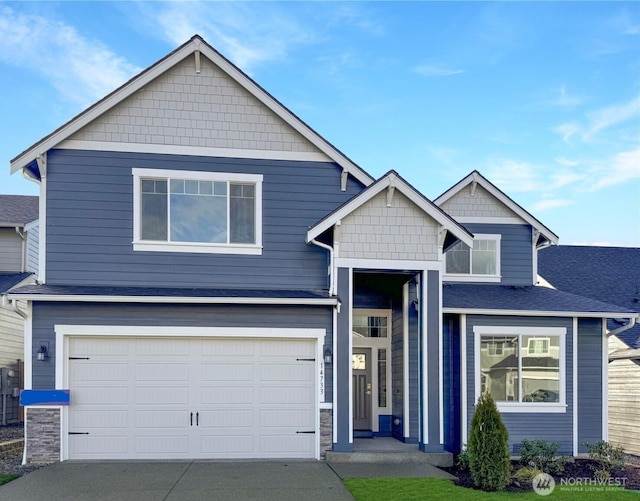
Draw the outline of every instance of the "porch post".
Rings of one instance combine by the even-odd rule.
[[[441,317],[440,298],[441,293],[439,271],[429,270],[423,273],[422,288],[421,321],[422,359],[421,370],[426,372],[421,379],[422,383],[421,393],[422,399],[422,405],[421,409],[423,426],[419,446],[420,450],[427,452],[444,452],[444,447],[441,442],[440,375],[441,368],[440,363],[441,359],[440,352],[442,348],[440,340]]]
[[[334,355],[334,361],[336,384],[337,391],[334,395],[334,412],[333,417],[335,421],[333,451],[338,452],[353,452],[351,400],[352,385],[351,370],[351,322],[352,300],[352,270],[348,268],[337,268],[337,291],[341,306],[337,317],[336,348]]]

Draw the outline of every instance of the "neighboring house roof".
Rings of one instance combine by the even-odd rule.
[[[585,246],[566,246],[547,247],[538,253],[538,273],[553,287],[560,290],[603,301],[640,313],[640,248]],[[631,348],[640,348],[640,324],[622,333],[618,337]],[[626,323],[610,319],[608,325],[609,330],[613,330]]]
[[[43,154],[59,145],[92,121],[109,111],[149,83],[194,53],[197,65],[201,55],[207,58],[238,84],[249,92],[325,155],[366,186],[373,182],[373,178],[311,128],[241,70],[208,44],[200,36],[196,35],[187,42],[139,74],[111,93],[11,160],[11,173],[23,168],[30,177],[40,179],[40,171],[44,166]]]
[[[627,318],[636,317],[637,313],[631,309],[610,304],[547,287],[537,286],[512,286],[469,284],[444,284],[443,289],[443,312],[478,314],[498,314],[519,313],[537,316],[554,316],[561,315],[602,318]]]
[[[450,216],[418,191],[396,172],[391,170],[360,193],[339,207],[309,228],[306,239],[308,243],[333,226],[339,221],[366,203],[385,189],[398,190],[456,238],[471,246],[473,245],[473,235],[460,225]],[[393,197],[393,191],[389,196]]]
[[[0,227],[23,227],[28,223],[38,219],[39,201],[37,196],[11,195],[0,195]]]
[[[243,304],[306,304],[329,305],[337,304],[337,298],[329,296],[326,291],[293,290],[233,289],[185,288],[131,287],[71,286],[63,286],[39,285],[35,284],[20,287],[11,291],[10,298],[44,301],[86,301],[148,303],[187,303],[226,304],[230,303]]]
[[[19,284],[32,274],[27,272],[17,273],[6,273],[0,272],[0,295],[4,294],[8,291],[13,287]]]
[[[544,241],[554,244],[558,244],[559,237],[555,234],[537,219],[498,188],[484,177],[476,170],[475,170],[467,176],[434,200],[435,205],[440,206],[452,198],[466,187],[470,185],[474,186],[476,184],[481,186],[519,217],[540,233],[537,243]]]

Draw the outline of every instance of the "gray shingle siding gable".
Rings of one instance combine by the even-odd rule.
[[[464,223],[464,227],[473,234],[501,234],[500,246],[501,252],[501,283],[505,285],[533,285],[533,261],[532,238],[532,229],[530,225],[506,224],[480,224]]]
[[[333,163],[212,158],[206,157],[69,150],[51,150],[48,157],[47,198],[47,280],[48,284],[201,287],[239,287],[305,289],[324,289],[328,288],[327,251],[305,243],[306,229],[328,213],[362,190],[362,185],[350,179],[345,193],[340,190],[341,169]],[[259,256],[244,256],[229,254],[191,254],[133,251],[133,179],[131,170],[135,167],[142,168],[263,174],[263,254]]]

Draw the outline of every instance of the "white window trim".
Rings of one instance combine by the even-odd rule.
[[[480,369],[481,365],[480,352],[481,337],[490,335],[503,336],[531,336],[548,337],[555,336],[559,337],[559,376],[560,380],[559,387],[560,393],[558,402],[496,402],[497,407],[500,412],[509,413],[523,412],[528,413],[567,413],[566,396],[567,392],[566,363],[566,335],[567,329],[562,327],[533,327],[511,326],[474,326],[474,363],[475,401],[477,401],[481,393]]]
[[[474,234],[474,240],[488,240],[496,242],[496,274],[491,274],[455,273],[446,273],[446,256],[444,259],[445,274],[443,280],[453,282],[500,282],[502,277],[501,274],[501,234],[479,234]],[[471,257],[473,253],[473,249],[471,249]],[[470,270],[472,270],[472,261],[471,266]]]
[[[257,255],[262,255],[262,175],[219,172],[204,172],[158,169],[132,168],[133,180],[133,251],[200,253],[211,253]],[[255,194],[256,213],[255,218],[255,232],[256,240],[255,244],[222,244],[186,242],[143,241],[140,237],[141,178],[157,178],[214,181],[239,182],[254,183],[256,187]]]

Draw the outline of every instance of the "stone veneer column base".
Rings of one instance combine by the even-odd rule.
[[[27,407],[25,414],[25,423],[26,439],[25,443],[26,455],[26,463],[41,462],[55,462],[60,461],[61,440],[60,433],[60,416],[61,412],[60,408],[31,408]]]
[[[326,459],[326,451],[331,451],[333,446],[333,416],[332,409],[320,409],[320,459]]]

